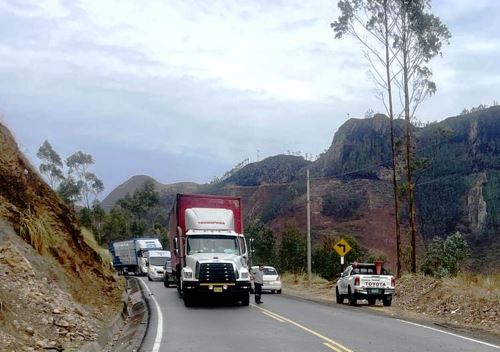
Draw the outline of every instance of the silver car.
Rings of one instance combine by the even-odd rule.
[[[277,271],[274,267],[270,266],[264,266],[263,281],[262,291],[269,291],[275,293],[281,294],[282,290],[282,285],[280,277]],[[254,292],[254,285],[253,276],[258,270],[259,266],[252,266],[251,269],[252,278],[251,281],[251,291]]]

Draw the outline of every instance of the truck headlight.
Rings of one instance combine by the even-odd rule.
[[[249,274],[248,269],[247,269],[243,267],[240,272],[240,278],[243,279],[247,279],[249,278]]]
[[[183,269],[183,275],[185,279],[192,279],[193,277],[193,272],[191,268],[187,267]]]

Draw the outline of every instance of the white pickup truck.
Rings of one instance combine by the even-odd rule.
[[[395,292],[395,280],[394,276],[388,274],[384,268],[380,268],[378,275],[375,264],[369,263],[352,263],[341,273],[336,285],[336,302],[341,305],[347,297],[349,304],[353,306],[357,305],[357,300],[362,299],[366,299],[370,305],[374,305],[377,299],[382,300],[384,306],[390,306]]]

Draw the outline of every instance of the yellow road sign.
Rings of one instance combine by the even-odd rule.
[[[345,239],[340,239],[333,247],[333,249],[342,257],[352,250],[352,248]]]

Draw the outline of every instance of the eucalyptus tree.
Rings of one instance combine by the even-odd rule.
[[[39,148],[37,153],[37,157],[43,161],[39,166],[39,169],[42,174],[46,176],[52,189],[56,190],[58,185],[64,178],[62,169],[63,167],[63,163],[59,155],[53,148],[51,144],[46,140],[45,140]]]
[[[395,114],[392,88],[396,87],[400,101],[401,110],[397,115],[405,118],[405,161],[407,198],[412,249],[412,271],[416,272],[416,210],[413,171],[417,164],[414,159],[414,142],[412,136],[412,127],[417,109],[425,99],[436,92],[436,84],[432,80],[432,73],[427,65],[433,57],[442,54],[442,45],[448,43],[451,35],[448,29],[436,15],[430,14],[431,0],[340,0],[338,4],[341,14],[335,23],[331,23],[337,38],[341,38],[345,33],[354,36],[364,47],[363,53],[370,65],[371,76],[377,86],[378,97],[382,100],[391,120],[391,139],[393,178],[396,216],[396,226],[399,226],[398,200],[399,196],[396,169],[396,153],[393,122]],[[398,275],[400,270],[400,255],[399,228],[396,229],[398,261]]]
[[[383,104],[390,121],[390,136],[393,191],[394,197],[396,244],[397,272],[398,277],[401,271],[400,251],[401,243],[399,191],[396,160],[397,156],[394,131],[394,115],[393,93],[394,67],[398,51],[393,48],[393,34],[397,19],[396,1],[391,0],[341,0],[338,4],[341,14],[337,20],[331,24],[337,40],[347,34],[357,39],[363,46],[363,54],[370,66],[371,77],[375,84],[377,97]]]
[[[393,46],[399,53],[396,57],[399,75],[395,82],[398,86],[402,98],[403,114],[405,121],[405,149],[407,194],[412,253],[411,258],[412,272],[416,272],[416,242],[417,234],[415,184],[413,178],[413,173],[416,163],[414,159],[414,141],[412,135],[412,123],[415,119],[417,109],[425,99],[436,92],[436,85],[432,78],[432,73],[427,65],[431,59],[438,55],[442,55],[443,44],[448,44],[451,35],[446,25],[436,16],[430,13],[431,0],[396,0],[396,22],[393,35],[394,41]]]
[[[94,201],[100,193],[104,190],[104,184],[95,174],[89,171],[89,169],[95,162],[93,156],[82,151],[78,151],[71,155],[66,160],[66,164],[69,170],[69,175],[75,175],[77,181],[80,188],[81,200],[83,201],[86,208],[90,208],[91,202],[91,194],[94,194]]]

